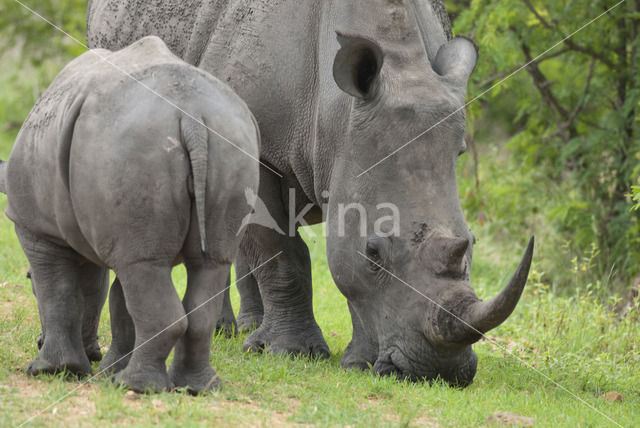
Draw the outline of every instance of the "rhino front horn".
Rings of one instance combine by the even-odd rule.
[[[463,318],[471,326],[478,332],[484,333],[500,325],[508,318],[515,308],[520,298],[527,280],[533,255],[534,243],[534,237],[531,237],[528,246],[516,271],[504,289],[496,296],[487,302],[477,301],[473,303],[468,307],[468,311]]]

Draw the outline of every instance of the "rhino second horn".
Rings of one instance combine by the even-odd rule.
[[[469,246],[469,240],[462,238],[455,238],[448,242],[444,249],[444,254],[446,261],[447,270],[450,272],[459,272],[463,271],[462,263],[465,255]]]
[[[504,289],[496,296],[487,302],[477,301],[471,304],[463,318],[474,329],[476,334],[479,332],[484,333],[500,325],[508,318],[515,308],[521,296],[528,277],[533,254],[534,244],[534,237],[531,237],[528,246],[516,271]]]

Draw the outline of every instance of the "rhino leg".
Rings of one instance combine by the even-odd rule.
[[[102,356],[98,342],[98,331],[101,313],[103,307],[105,302],[108,290],[109,270],[89,263],[87,263],[80,268],[78,280],[83,293],[84,303],[82,330],[83,343],[86,354],[90,361],[100,361]]]
[[[368,332],[364,325],[361,317],[349,303],[349,305],[353,327],[352,339],[347,347],[341,360],[341,364],[345,369],[354,368],[358,368],[363,370],[367,370],[372,367],[376,360],[378,355],[378,349],[377,340],[373,340],[369,337]]]
[[[219,387],[220,381],[215,371],[210,364],[210,355],[211,339],[218,317],[222,310],[223,303],[222,299],[216,298],[227,287],[230,265],[208,263],[204,265],[200,262],[186,263],[187,275],[187,287],[183,302],[183,307],[188,316],[188,327],[186,332],[178,341],[175,347],[174,359],[169,371],[170,378],[176,387],[185,387],[192,393],[196,393],[213,390]]]
[[[111,324],[112,340],[110,347],[100,365],[99,372],[116,373],[123,370],[127,365],[134,347],[135,341],[135,327],[132,319],[127,310],[124,296],[120,281],[117,277],[113,283],[109,292],[109,307]]]
[[[157,392],[171,389],[172,385],[166,370],[165,361],[174,345],[187,328],[187,321],[184,310],[174,287],[171,277],[171,267],[169,262],[164,266],[158,263],[146,261],[120,267],[115,271],[120,280],[127,307],[135,327],[135,341],[134,348],[127,366],[114,376],[114,381],[128,387],[137,392]]]
[[[238,329],[235,316],[231,305],[230,294],[230,288],[229,275],[227,275],[227,280],[226,287],[224,292],[223,299],[221,315],[218,319],[216,323],[216,330],[224,333],[228,337],[232,337]]]
[[[235,264],[237,281],[236,284],[241,300],[239,313],[237,317],[238,327],[241,332],[245,332],[252,331],[259,327],[262,323],[264,312],[263,303],[258,284],[255,278],[251,273],[249,266],[239,251]]]
[[[16,232],[31,266],[31,278],[37,300],[42,327],[45,332],[38,355],[26,370],[27,375],[50,374],[66,371],[79,376],[91,374],[91,366],[84,349],[82,337],[83,305],[83,296],[79,281],[83,270],[82,265],[89,263],[69,248],[60,246],[37,237],[24,228],[16,226]]]
[[[309,355],[319,357],[329,357],[329,349],[313,314],[310,254],[306,244],[297,232],[292,236],[285,235],[273,229],[255,224],[250,224],[241,245],[241,250],[248,259],[249,264],[258,283],[264,306],[264,317],[261,326],[249,336],[243,344],[243,349],[257,351],[267,350],[278,354]],[[261,168],[259,196],[264,203],[269,213],[277,223],[281,230],[288,230],[288,208],[283,207],[280,183],[274,175]]]
[[[87,356],[91,362],[101,360],[102,356],[98,342],[98,331],[101,312],[106,298],[108,278],[108,269],[99,267],[92,264],[87,264],[80,268],[80,274],[79,281],[81,285],[84,298],[83,326],[82,328],[83,342]],[[44,341],[44,327],[41,332],[36,342],[39,350],[42,348]],[[27,279],[32,279],[32,273],[30,269],[27,275]],[[32,290],[35,297],[36,291],[32,281]]]

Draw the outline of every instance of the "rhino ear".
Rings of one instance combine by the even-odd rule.
[[[333,76],[338,86],[345,92],[355,97],[363,99],[371,98],[376,92],[379,86],[380,73],[383,63],[384,55],[379,45],[375,42],[369,39],[363,37],[344,34],[340,32],[336,32],[338,41],[341,47],[335,58],[333,68]]]
[[[440,47],[432,65],[434,70],[440,75],[450,77],[460,81],[460,83],[466,85],[468,79],[475,68],[478,58],[478,51],[476,45],[469,39],[462,37],[456,37]]]

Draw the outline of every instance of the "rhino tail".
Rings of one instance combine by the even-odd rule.
[[[3,161],[0,160],[0,193],[6,194],[7,190],[6,189],[6,177],[7,163]]]
[[[200,238],[200,242],[203,259],[206,259],[208,251],[207,245],[205,223],[206,225],[205,206],[205,200],[208,169],[208,131],[204,124],[203,119],[196,120],[195,118],[184,116],[181,121],[181,126],[182,140],[186,147],[189,157],[192,172],[193,182],[193,193],[195,201],[196,214]]]

